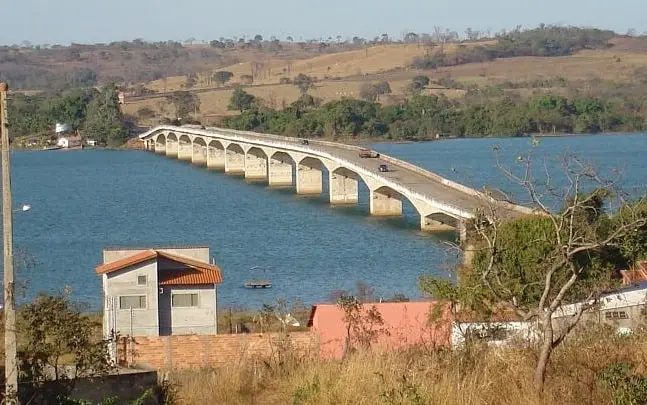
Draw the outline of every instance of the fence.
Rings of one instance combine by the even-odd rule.
[[[319,351],[318,335],[311,332],[295,332],[287,334],[247,334],[225,335],[188,335],[121,338],[117,350],[117,358],[122,365],[161,370],[184,369],[214,367],[256,358],[268,358],[279,350],[288,350],[303,355],[318,355]]]

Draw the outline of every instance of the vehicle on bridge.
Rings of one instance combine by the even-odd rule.
[[[375,151],[369,149],[363,148],[359,150],[359,157],[362,158],[379,158],[380,154]]]
[[[389,167],[385,164],[382,164],[378,166],[378,170],[381,172],[388,172],[390,171]]]
[[[306,139],[302,139],[301,142],[303,145],[309,145],[309,141]]]

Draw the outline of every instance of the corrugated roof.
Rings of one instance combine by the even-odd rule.
[[[157,250],[150,249],[97,267],[96,270],[97,274],[106,274],[123,269],[148,260],[163,258],[185,265],[188,269],[175,270],[171,271],[163,272],[158,275],[160,285],[193,285],[216,284],[222,283],[222,276],[220,268],[214,265],[191,258]]]

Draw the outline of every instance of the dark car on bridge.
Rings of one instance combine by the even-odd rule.
[[[390,171],[389,167],[385,164],[382,164],[378,166],[378,170],[381,172],[388,172]]]

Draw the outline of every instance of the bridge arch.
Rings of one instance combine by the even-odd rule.
[[[341,166],[329,171],[329,197],[331,204],[354,204],[359,202],[360,186],[360,181],[368,188],[367,183],[362,176],[358,173],[345,167]]]
[[[245,178],[253,180],[264,180],[268,178],[268,157],[266,153],[262,148],[253,146],[248,149],[245,155]]]
[[[225,150],[225,172],[231,174],[245,174],[245,152],[241,145],[236,143],[230,143]]]
[[[154,144],[154,149],[155,153],[161,154],[165,154],[166,152],[166,136],[164,133],[160,133],[155,139]]]
[[[210,168],[221,169],[225,169],[225,149],[223,145],[220,141],[216,140],[212,140],[208,143],[207,150],[207,167]]]
[[[192,163],[198,165],[202,166],[207,164],[207,145],[205,140],[201,137],[195,137],[193,141],[192,156]]]
[[[299,161],[296,168],[296,190],[297,194],[308,195],[321,195],[323,188],[323,173],[329,170],[322,160],[315,157],[307,156]]]
[[[179,138],[178,145],[178,159],[183,160],[192,160],[193,147],[191,137],[185,134],[181,134]]]
[[[170,157],[177,157],[178,155],[178,139],[175,133],[171,132],[166,136],[166,155]]]
[[[270,186],[291,186],[295,184],[296,172],[296,163],[294,158],[287,152],[278,151],[270,155],[268,171],[268,182]]]

